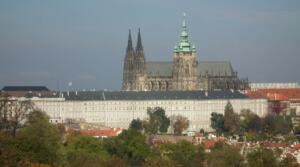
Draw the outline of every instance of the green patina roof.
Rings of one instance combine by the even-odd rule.
[[[180,40],[178,45],[175,45],[174,50],[175,53],[193,52],[195,52],[195,48],[194,44],[192,47],[191,44],[189,42],[188,37],[188,33],[186,23],[184,18],[182,25],[182,29],[180,37]],[[185,17],[185,14],[184,15]]]

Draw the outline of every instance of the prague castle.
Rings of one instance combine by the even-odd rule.
[[[248,86],[248,82],[245,78],[244,80],[238,78],[236,70],[234,71],[229,61],[197,61],[195,45],[191,45],[188,38],[189,37],[185,20],[183,20],[179,44],[175,46],[173,53],[173,62],[146,62],[145,56],[142,43],[140,29],[138,32],[137,44],[134,50],[131,37],[131,32],[129,31],[128,41],[124,63],[122,90],[125,91],[180,91],[203,90],[245,90]]]

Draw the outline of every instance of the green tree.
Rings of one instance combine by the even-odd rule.
[[[231,103],[228,101],[227,105],[225,106],[224,123],[224,127],[226,131],[232,134],[238,132],[240,128],[239,122],[239,118],[238,114],[234,113],[234,111]]]
[[[27,160],[38,163],[45,164],[49,164],[52,166],[60,166],[62,158],[60,138],[58,130],[55,126],[49,123],[49,119],[47,115],[43,112],[39,111],[34,111],[29,114],[28,121],[26,122],[25,127],[20,130],[19,141],[19,148],[22,153],[22,157]]]
[[[149,117],[147,120],[143,121],[143,125],[146,133],[155,134],[156,134],[159,132],[163,133],[166,132],[167,132],[168,128],[170,125],[170,119],[166,116],[165,111],[164,109],[159,107],[155,107],[154,109],[150,108],[147,109],[147,113]]]
[[[252,152],[248,153],[247,158],[248,165],[251,167],[277,167],[278,165],[278,163],[276,159],[275,155],[272,150],[262,148],[258,148]]]
[[[216,133],[219,135],[223,133],[224,131],[224,118],[223,114],[218,113],[214,112],[212,113],[211,114],[211,119],[210,117],[211,122],[211,126],[214,130],[215,128]]]
[[[146,159],[145,164],[144,162],[143,167],[175,167],[180,165],[176,164],[177,163],[169,159],[164,158],[159,156],[153,156],[155,157],[150,157]]]
[[[15,138],[9,134],[0,131],[0,166],[7,167],[20,167],[22,166],[18,163],[21,159],[20,153],[17,146],[18,142],[16,138]]]
[[[77,135],[68,140],[66,144],[66,153],[67,165],[65,166],[76,167],[80,167],[85,166],[94,167],[103,166],[108,159],[109,159],[109,155],[104,148],[101,142],[98,140],[90,136],[82,135]]]
[[[130,167],[124,158],[121,158],[117,156],[114,155],[110,157],[105,163],[104,167]]]
[[[238,149],[234,147],[227,145],[223,143],[219,143],[219,144],[215,146],[215,147],[208,156],[207,161],[207,167],[239,167],[243,166],[244,159],[243,158],[240,154]]]
[[[250,131],[259,132],[262,128],[262,123],[261,118],[251,111],[252,110],[247,109],[243,109],[242,111],[241,109],[240,120],[240,124],[241,128],[248,132]]]
[[[263,120],[263,127],[265,131],[265,132],[270,133],[275,135],[278,134],[282,134],[282,135],[290,133],[292,130],[292,125],[291,116],[282,115],[274,114],[268,114]]]
[[[300,167],[300,166],[297,161],[295,157],[291,156],[288,156],[284,158],[280,161],[279,166],[280,167]]]
[[[120,157],[120,158],[124,158],[133,166],[140,166],[144,161],[145,163],[145,159],[151,155],[151,151],[150,146],[146,144],[145,140],[145,136],[135,130],[129,129],[130,130],[125,130],[117,137],[113,139],[106,140],[104,144],[105,148],[110,154],[110,155],[114,155]]]
[[[205,165],[206,158],[207,156],[205,152],[205,150],[203,146],[204,145],[197,145],[195,149],[196,149],[196,153],[193,161],[192,164],[193,167],[204,167]]]
[[[199,147],[198,149],[191,143],[187,141],[183,140],[176,143],[177,144],[167,143],[160,146],[160,150],[162,154],[162,156],[165,156],[172,160],[176,162],[176,164],[183,166],[193,166],[197,164],[197,163],[195,162],[202,162],[202,157],[195,157],[198,156],[204,156],[204,148],[202,151]],[[200,164],[198,164],[198,165],[202,165]]]
[[[143,122],[139,119],[133,119],[130,124],[129,128],[133,130],[140,131],[144,130],[143,129]]]

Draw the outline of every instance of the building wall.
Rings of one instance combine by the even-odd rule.
[[[88,122],[93,123],[98,123],[110,127],[114,127],[127,128],[132,120],[138,118],[143,119],[147,117],[147,108],[161,107],[165,109],[168,116],[175,115],[181,115],[187,117],[190,122],[190,128],[198,131],[202,129],[209,131],[211,130],[210,125],[210,116],[212,112],[224,113],[224,109],[228,100],[146,100],[129,100],[131,101],[123,100],[91,101],[67,101],[62,98],[36,98],[32,100],[37,108],[46,112],[50,117],[51,121],[63,122],[67,119],[78,119],[82,118]],[[243,109],[249,109],[258,115],[263,116],[267,113],[268,107],[267,101],[263,99],[234,99],[230,101],[234,108],[235,112],[239,113]]]

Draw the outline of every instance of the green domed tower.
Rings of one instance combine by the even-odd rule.
[[[196,58],[196,51],[195,46],[190,44],[189,39],[186,22],[184,17],[184,19],[182,25],[182,31],[181,31],[179,44],[174,46],[173,65],[173,89],[176,90],[195,90],[197,87],[197,68],[198,64]],[[184,16],[185,17],[185,13]]]

